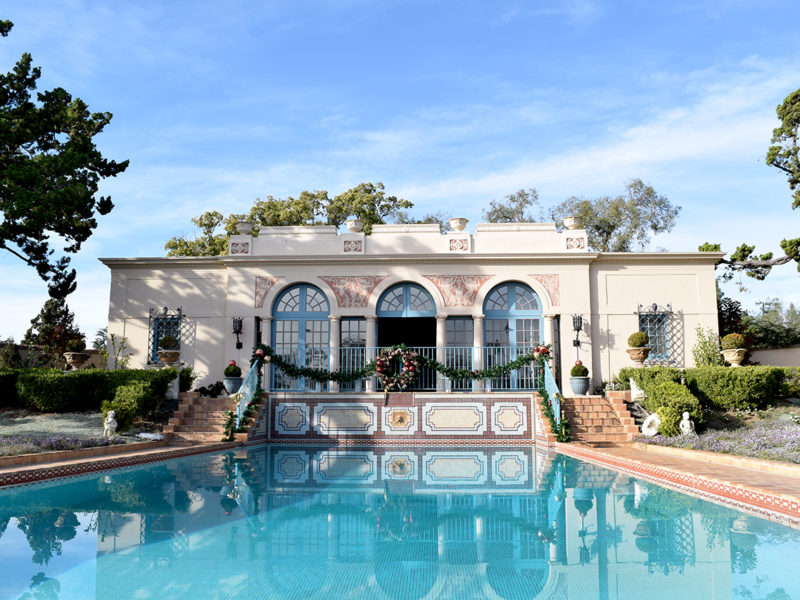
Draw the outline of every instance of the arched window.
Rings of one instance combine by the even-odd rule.
[[[487,367],[505,363],[530,351],[532,347],[541,343],[542,319],[541,303],[535,292],[527,285],[517,282],[508,282],[496,286],[487,296],[484,302],[484,331],[485,353],[484,363]],[[497,389],[531,389],[537,387],[537,374],[529,367],[525,367],[502,378],[492,380],[492,388]]]
[[[283,291],[274,302],[272,333],[273,347],[277,355],[298,365],[324,369],[329,368],[329,304],[323,292],[314,286],[307,284],[298,284]],[[278,369],[273,369],[272,390],[306,390],[306,383],[303,378],[295,379],[289,377]],[[309,381],[309,388],[313,387]]]
[[[435,317],[435,304],[430,294],[422,287],[413,283],[401,283],[390,288],[379,298],[377,313],[378,317]]]

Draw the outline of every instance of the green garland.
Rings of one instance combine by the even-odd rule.
[[[571,429],[568,420],[562,417],[558,423],[556,422],[551,402],[548,397],[545,391],[541,390],[542,399],[540,404],[543,416],[548,419],[551,427],[551,431],[555,434],[557,442],[567,442],[571,441]],[[563,402],[563,396],[559,395],[560,402]]]
[[[259,370],[259,379],[261,375],[261,369],[264,362],[270,362],[291,378],[304,378],[321,383],[332,381],[341,383],[358,381],[377,373],[377,362],[373,360],[360,368],[343,372],[299,366],[287,361],[275,353],[270,346],[260,344],[255,347],[251,362],[260,361]],[[542,345],[536,347],[531,351],[507,363],[480,370],[458,369],[443,364],[432,358],[416,355],[420,365],[434,370],[444,375],[451,380],[464,379],[476,380],[481,379],[496,379],[536,361],[539,369],[544,369],[544,361],[550,357],[550,345]],[[400,344],[381,350],[381,354],[401,354],[410,352],[406,345]]]

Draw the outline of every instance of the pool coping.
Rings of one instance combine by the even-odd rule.
[[[49,451],[42,452],[0,457],[0,470],[9,467],[34,465],[52,462],[70,460],[76,460],[82,458],[93,458],[101,456],[117,455],[155,448],[169,446],[166,440],[160,441],[148,441],[93,447],[71,450]]]
[[[644,480],[664,486],[686,494],[752,514],[759,517],[794,527],[800,529],[800,496],[769,491],[755,486],[729,482],[722,479],[655,464],[633,458],[616,456],[599,448],[567,443],[555,443],[555,450],[560,453],[617,470]],[[733,467],[744,468],[732,463]],[[779,472],[774,475],[785,476]]]
[[[164,446],[164,442],[155,442],[157,447],[131,449],[110,456],[104,455],[71,457],[67,460],[53,460],[36,464],[16,465],[0,469],[0,488],[41,482],[59,478],[67,478],[115,469],[124,468],[227,449],[232,449],[242,446],[237,442],[220,442],[187,446]],[[68,453],[76,451],[64,451]]]

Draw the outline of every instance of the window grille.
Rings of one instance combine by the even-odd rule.
[[[670,323],[673,313],[671,305],[661,306],[654,303],[650,305],[639,305],[637,310],[639,329],[648,335],[651,351],[648,358],[648,362],[669,362],[671,358],[671,345],[673,341],[670,337]]]
[[[182,308],[170,309],[166,306],[162,308],[157,308],[151,307],[149,313],[149,334],[148,347],[150,351],[148,358],[148,364],[156,364],[160,363],[157,353],[158,346],[160,339],[166,336],[171,336],[176,338],[180,344],[182,339],[181,332],[181,328],[183,317]]]

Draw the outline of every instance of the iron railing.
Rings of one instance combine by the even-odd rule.
[[[533,346],[497,346],[478,348],[470,346],[448,347],[408,347],[423,357],[434,359],[452,368],[474,370],[477,362],[476,358],[482,358],[483,369],[505,364],[531,351]],[[544,385],[543,374],[537,365],[531,364],[522,367],[500,377],[484,380],[486,390],[524,391],[540,389]],[[422,367],[411,390],[422,391],[448,390],[453,391],[471,391],[475,388],[474,381],[469,378],[450,380],[429,367]],[[316,346],[303,352],[298,347],[276,348],[276,354],[289,363],[327,370],[331,364],[329,347]],[[375,347],[342,347],[332,349],[338,359],[338,372],[354,372],[374,360],[381,348]],[[270,369],[270,390],[275,391],[328,391],[328,384],[291,377],[273,365]],[[359,392],[367,389],[366,379],[340,383],[340,391]],[[376,380],[372,388],[378,392],[384,389]],[[299,362],[300,354],[304,354],[304,362]]]

